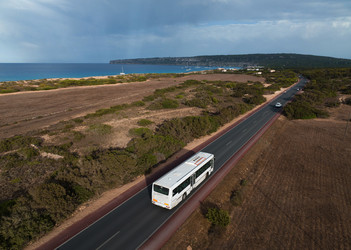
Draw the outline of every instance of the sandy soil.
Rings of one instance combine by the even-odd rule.
[[[55,124],[63,120],[67,120],[90,113],[102,108],[108,108],[114,105],[133,102],[142,99],[142,97],[152,94],[155,89],[173,86],[190,79],[214,81],[214,80],[243,82],[252,81],[257,81],[264,82],[264,78],[260,77],[234,74],[207,74],[203,75],[189,75],[177,78],[164,78],[149,80],[145,82],[138,82],[109,85],[96,86],[76,87],[44,91],[24,92],[5,94],[0,94],[0,139],[5,138],[35,130],[44,128],[50,125]]]
[[[351,183],[349,176],[351,175],[351,129],[347,127],[347,122],[350,118],[351,106],[342,105],[338,108],[329,110],[332,114],[329,119],[302,120],[290,121],[281,116],[238,164],[231,171],[204,202],[202,207],[195,211],[162,249],[280,249],[349,249],[351,245],[351,195],[350,191]],[[217,206],[229,212],[231,221],[228,227],[223,230],[213,229],[204,215],[208,206]],[[234,207],[229,201],[233,190],[242,190],[244,197],[243,204]],[[249,183],[243,187],[239,184],[244,178]]]
[[[34,249],[38,247],[53,238],[61,232],[70,226],[83,218],[89,214],[97,210],[102,206],[106,204],[131,187],[137,183],[145,181],[145,177],[141,176],[131,183],[121,187],[105,192],[99,197],[86,203],[79,207],[72,217],[67,220],[62,224],[47,235],[42,238],[38,241],[28,246],[26,249]],[[246,114],[243,114],[224,126],[219,130],[215,133],[195,140],[186,145],[185,150],[190,150],[199,145],[236,122],[242,118]],[[158,111],[158,116],[166,119],[168,115],[174,117],[194,112],[194,108],[186,108],[181,110],[182,114],[173,114],[181,111],[177,110],[163,111]],[[165,163],[160,165],[157,169],[153,169],[153,172],[157,171],[164,166],[168,164],[180,156],[184,152],[180,152],[172,157]],[[251,78],[251,76],[237,75],[235,76],[241,76],[235,80],[245,82],[245,80],[249,79],[252,81],[257,78]],[[286,89],[281,89],[281,91],[277,91],[275,94],[269,95],[265,95],[268,102]],[[133,122],[127,119],[128,121],[125,120],[113,121],[118,123],[118,125],[125,124],[127,130],[128,128],[128,123]],[[227,75],[219,75],[222,81],[226,81],[232,79],[231,81],[235,81],[231,78],[228,78]],[[155,117],[153,113],[148,113],[142,118],[148,118],[153,117],[153,121]],[[198,75],[196,79],[203,80],[209,78],[202,78],[207,76]],[[211,76],[211,80],[215,80],[216,75],[206,75]],[[139,119],[142,117],[140,115],[135,119]],[[261,106],[258,106],[254,109],[257,109]],[[115,123],[110,125],[116,125]],[[263,79],[258,79],[261,81]]]

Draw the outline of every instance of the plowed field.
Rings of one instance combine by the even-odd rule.
[[[347,123],[351,110],[351,106],[342,106],[332,111],[331,119],[305,120],[289,121],[284,118],[279,118],[275,123],[204,202],[203,207],[194,212],[173,237],[164,247],[164,249],[184,249],[188,248],[197,249],[350,249],[351,244],[351,127]],[[214,205],[229,212],[231,220],[230,224],[224,229],[213,228],[204,216],[208,205]],[[229,202],[232,191],[242,189],[244,200],[240,206],[234,206]],[[239,183],[243,179],[247,180],[247,185],[241,187]]]

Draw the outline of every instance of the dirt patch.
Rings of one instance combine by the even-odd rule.
[[[194,107],[184,107],[180,109],[170,110],[146,110],[142,108],[133,110],[133,115],[129,112],[118,114],[119,118],[110,119],[109,114],[95,119],[102,123],[111,126],[113,133],[106,135],[110,138],[107,145],[105,140],[104,147],[125,147],[131,138],[128,134],[129,129],[136,126],[139,119],[148,119],[152,121],[151,129],[166,120],[176,117],[182,117],[186,115],[199,115],[202,109]],[[105,107],[140,100],[144,96],[151,94],[157,88],[161,88],[181,83],[189,79],[215,81],[235,81],[239,82],[256,81],[264,82],[264,79],[252,76],[242,75],[236,75],[210,74],[208,75],[196,75],[186,76],[179,79],[165,79],[155,80],[153,87],[148,90],[142,87],[146,84],[152,85],[151,81],[134,85],[134,83],[112,86],[99,86],[91,88],[93,89],[106,91],[105,101],[110,103]],[[46,242],[50,239],[87,215],[95,211],[140,181],[144,181],[144,177],[140,177],[133,182],[122,187],[104,193],[99,197],[84,204],[65,222],[43,238],[28,247],[30,249],[34,249]],[[88,94],[85,98],[90,99],[90,94],[94,95],[89,87],[70,88],[72,100],[77,106],[82,104],[75,101],[80,97],[73,98],[74,93],[79,90],[86,90]],[[137,92],[128,92],[133,97],[126,99],[127,94],[115,90],[120,86],[125,87],[129,84],[131,91],[139,91]],[[69,114],[64,112],[55,111],[58,116],[54,115],[51,121],[59,121],[62,113],[67,119],[72,117]],[[208,139],[211,135],[196,140],[187,146],[187,148],[192,148]],[[46,134],[42,136],[46,142],[55,143],[56,137]],[[64,94],[66,89],[52,91],[55,95],[49,97],[59,99],[59,95]],[[183,152],[179,152],[170,159],[155,170],[159,170],[163,166],[176,159]],[[84,125],[74,127],[75,132],[87,131],[88,127]],[[45,122],[40,123],[40,119],[32,119],[38,122],[38,126],[46,126],[49,124]],[[89,142],[83,140],[89,140],[89,138],[84,138],[80,143],[92,146]],[[85,112],[91,109],[95,110],[98,106],[91,106],[86,109]],[[13,94],[8,96],[21,96],[25,93]],[[232,124],[242,117],[242,115],[230,123]],[[47,91],[43,91],[40,95],[47,95]],[[34,93],[28,93],[29,99],[34,98],[29,95]],[[109,96],[112,91],[116,95]],[[59,137],[67,136],[63,133]],[[103,87],[110,87],[104,90]],[[121,99],[115,96],[120,95]],[[51,106],[45,103],[48,108]],[[223,129],[231,124],[227,124]],[[103,136],[98,137],[103,140]],[[134,99],[137,95],[138,99]],[[27,123],[24,120],[23,124]],[[20,130],[23,132],[27,130]]]
[[[2,107],[0,111],[0,139],[10,137],[14,135],[26,133],[30,131],[41,129],[64,120],[67,120],[94,112],[98,109],[104,108],[108,108],[114,105],[129,103],[140,100],[145,96],[152,94],[155,89],[164,88],[176,85],[190,79],[213,81],[234,81],[238,82],[257,81],[264,82],[264,78],[255,76],[235,74],[214,74],[196,75],[173,78],[162,78],[149,80],[145,82],[137,82],[109,85],[96,86],[76,87],[61,89],[42,91],[13,93],[0,95],[0,106]]]
[[[351,173],[351,130],[345,132],[347,123],[344,119],[351,110],[350,106],[343,105],[338,108],[330,110],[332,118],[326,119],[288,121],[283,117],[279,118],[274,124],[207,198],[203,205],[214,204],[230,213],[231,223],[225,230],[214,230],[204,216],[204,207],[197,209],[162,249],[184,249],[190,246],[194,249],[269,249],[287,248],[300,249],[314,248],[321,249],[347,249],[351,243],[351,208],[350,204],[351,196],[350,190],[351,184],[349,177]],[[244,201],[240,206],[233,206],[230,201],[233,190],[243,189]],[[244,179],[249,183],[245,187],[241,187],[239,182]]]

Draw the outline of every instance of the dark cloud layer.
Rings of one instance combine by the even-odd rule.
[[[348,44],[351,39],[351,0],[297,0],[293,1],[275,0],[165,0],[69,0],[28,0],[0,1],[0,62],[107,62],[111,59],[162,56],[181,56],[209,54],[261,53],[272,52],[293,52],[351,58],[351,52]]]

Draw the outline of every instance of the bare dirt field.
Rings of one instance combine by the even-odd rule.
[[[342,105],[338,108],[328,110],[332,113],[329,119],[302,120],[290,121],[283,117],[279,118],[257,143],[252,148],[244,158],[239,162],[203,203],[202,207],[196,210],[162,249],[341,249],[350,249],[351,243],[351,143],[351,127],[346,124],[350,118],[351,106]],[[224,229],[213,228],[205,217],[206,207],[216,206],[229,212],[231,220],[229,225]],[[241,190],[244,198],[242,204],[235,206],[230,201],[233,190]],[[247,186],[240,185],[241,180],[247,180]]]
[[[113,136],[109,135],[107,136],[114,138],[110,143],[115,143],[115,146],[124,147],[123,143],[129,142],[130,138],[126,138],[126,131],[132,127],[136,127],[136,121],[143,118],[151,119],[156,123],[161,122],[166,119],[188,115],[197,115],[200,109],[192,107],[186,107],[181,109],[171,110],[166,110],[146,111],[141,108],[140,110],[136,110],[135,115],[121,119],[110,119],[108,115],[105,117],[98,117],[99,120],[114,127],[118,127],[120,132],[116,131]],[[144,175],[133,182],[121,187],[105,192],[99,197],[84,204],[66,221],[38,241],[28,246],[28,249],[34,249],[46,242],[68,227],[101,207],[129,188],[136,183],[144,180]],[[264,82],[263,78],[254,77],[246,75],[232,75],[213,74],[209,75],[198,75],[182,77],[181,80],[177,79],[178,83],[190,79],[216,81],[234,81],[238,82],[257,81]],[[194,140],[185,147],[185,151],[191,149],[210,138],[213,134]],[[174,160],[185,152],[181,151],[173,156],[165,163],[160,165],[156,170],[156,171],[168,163]],[[265,96],[268,101],[284,90],[283,89],[274,94]],[[230,123],[220,129],[224,129],[243,117],[245,114],[238,117]],[[156,88],[171,86],[166,84],[161,86],[155,87]],[[154,91],[152,89],[149,93],[144,93],[145,95],[150,94]],[[168,79],[172,85],[173,79]],[[119,104],[115,102],[109,106]],[[138,91],[143,91],[141,87]],[[45,138],[45,140],[49,140],[51,138]],[[83,139],[81,143],[86,143]],[[141,92],[139,96],[144,95]],[[142,99],[141,96],[140,98],[133,101]],[[219,129],[216,133],[220,133]],[[148,82],[142,84],[148,84]]]
[[[143,82],[138,82],[98,86],[76,87],[54,90],[5,94],[0,95],[0,139],[27,132],[43,128],[61,121],[70,119],[90,113],[102,108],[107,108],[114,105],[129,103],[140,100],[145,96],[152,94],[155,89],[164,88],[176,85],[189,79],[215,81],[234,81],[238,82],[257,81],[264,82],[264,78],[252,76],[235,74],[203,74],[199,75],[188,75],[183,77],[171,78],[162,78],[150,80]]]

